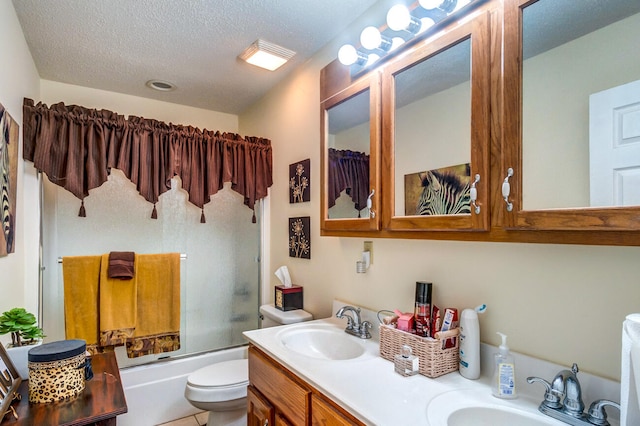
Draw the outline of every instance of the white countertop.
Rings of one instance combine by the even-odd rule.
[[[329,326],[344,329],[346,321],[333,318],[327,318],[304,323],[263,329],[244,332],[244,336],[253,344],[265,352],[329,397],[366,424],[379,426],[394,425],[420,425],[445,426],[445,424],[430,424],[427,415],[427,407],[432,399],[449,391],[469,389],[479,394],[492,395],[487,377],[476,380],[467,380],[456,371],[434,379],[419,375],[404,377],[395,372],[393,363],[384,359],[379,356],[379,342],[373,339],[364,340],[351,336],[356,341],[365,348],[365,354],[357,358],[348,360],[326,360],[312,358],[289,350],[281,342],[279,336],[284,330],[313,325]],[[517,400],[503,400],[492,397],[488,398],[491,403],[510,406],[535,413],[544,393],[542,388],[535,390],[537,394],[535,398],[521,394]]]

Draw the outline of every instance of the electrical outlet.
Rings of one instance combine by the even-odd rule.
[[[370,264],[373,264],[373,242],[371,241],[364,241],[364,247],[363,251],[368,251],[370,254]]]

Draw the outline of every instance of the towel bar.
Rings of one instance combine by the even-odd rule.
[[[182,260],[186,260],[187,258],[187,254],[185,253],[181,253],[180,255],[180,259]],[[58,257],[58,263],[63,263],[62,257]]]

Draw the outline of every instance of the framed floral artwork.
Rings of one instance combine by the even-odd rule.
[[[290,203],[310,202],[310,158],[302,161],[289,165],[289,179]]]
[[[302,217],[289,218],[289,256],[292,257],[310,259],[311,255],[310,228],[310,216]]]

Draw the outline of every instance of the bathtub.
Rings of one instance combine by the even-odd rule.
[[[118,426],[150,426],[159,424],[198,413],[200,410],[192,406],[184,397],[184,392],[188,375],[198,369],[214,363],[229,360],[247,358],[248,346],[242,346],[228,349],[192,356],[167,360],[146,365],[124,368],[120,372],[129,412],[117,417]]]

